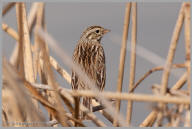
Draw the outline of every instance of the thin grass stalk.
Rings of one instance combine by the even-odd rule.
[[[16,2],[11,2],[9,3],[4,7],[2,12],[2,16],[6,16],[5,15],[9,10],[10,12],[10,9],[14,7],[15,3]]]
[[[136,2],[133,2],[132,5],[132,30],[131,45],[131,54],[130,69],[129,87],[129,90],[130,90],[132,89],[134,85],[135,81],[135,76],[136,60],[136,41],[137,35],[136,37],[137,33],[137,6]],[[126,119],[129,125],[130,125],[131,121],[132,111],[133,101],[128,101],[127,108],[127,114]],[[130,91],[129,92],[130,93],[131,93]]]
[[[125,14],[124,23],[123,31],[122,42],[121,50],[120,55],[119,73],[118,76],[117,88],[117,92],[121,92],[122,90],[123,79],[124,69],[125,60],[126,52],[127,40],[128,36],[128,32],[130,19],[131,3],[130,2],[126,4]],[[122,103],[118,100],[117,102],[116,100],[116,108],[117,114],[120,110],[120,103]],[[117,126],[118,124],[116,119],[114,119],[113,126]]]
[[[184,28],[185,32],[184,30],[185,40],[185,44],[186,54],[185,59],[186,57],[187,71],[188,75],[187,78],[188,76],[187,81],[188,89],[190,92],[191,82],[191,75],[190,77],[191,73],[191,61],[190,63],[191,59],[191,55],[190,48],[191,50],[190,39],[190,15],[191,17],[190,12],[190,2],[187,2],[185,5],[185,11],[184,9],[185,13],[185,27],[184,25],[185,29]]]

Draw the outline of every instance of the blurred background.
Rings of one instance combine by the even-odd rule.
[[[64,2],[60,3],[46,3],[45,10],[45,20],[48,33],[54,37],[58,42],[60,47],[72,57],[73,51],[83,31],[89,26],[94,25],[98,25],[111,30],[101,41],[105,51],[107,75],[105,91],[116,91],[117,87],[118,70],[122,36],[125,10],[125,3],[77,3]],[[166,59],[172,35],[181,4],[182,3],[141,3],[143,2],[137,4],[137,45],[144,48],[149,52],[159,58],[151,58],[151,60],[146,59],[149,57],[141,50],[142,56],[138,54],[136,58],[136,74],[135,83],[149,70],[154,67],[163,65],[163,62],[158,64],[160,58]],[[132,126],[138,126],[151,111],[152,103],[133,102]],[[135,93],[153,94],[151,89],[152,84],[161,84],[162,71],[158,71],[153,73],[136,88]],[[4,32],[3,33],[3,56],[9,58],[16,43],[15,40]],[[174,63],[184,63],[185,59],[184,34],[182,29],[175,56]],[[125,64],[125,68],[123,86],[123,92],[128,92],[129,77],[130,51],[127,49]],[[2,21],[6,23],[17,31],[16,15],[15,6],[6,16],[2,18]],[[56,58],[60,65],[71,74],[71,70],[66,66],[64,65],[62,61],[50,48],[50,55]],[[61,85],[66,88],[71,88],[69,84],[58,74],[55,72],[56,78]],[[172,86],[183,73],[185,71],[180,71],[178,76],[170,75],[169,87]],[[121,113],[125,115],[126,114],[127,102],[122,100],[121,107]],[[130,21],[128,40],[128,46],[130,46],[131,36],[131,23]],[[96,113],[107,125],[111,125],[100,113]],[[30,9],[31,3],[26,4],[28,10]],[[92,127],[96,125],[88,125]]]

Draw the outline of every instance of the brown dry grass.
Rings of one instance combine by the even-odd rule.
[[[2,62],[3,72],[2,105],[2,120],[3,126],[25,127],[34,126],[79,126],[85,126],[84,121],[74,118],[75,106],[74,96],[84,96],[95,97],[102,100],[103,105],[93,99],[93,106],[98,108],[93,112],[91,112],[81,104],[79,110],[87,113],[87,115],[91,122],[100,127],[106,127],[107,125],[99,118],[95,114],[96,111],[101,113],[113,126],[131,126],[132,112],[133,114],[132,105],[135,101],[142,102],[154,102],[157,106],[153,108],[151,112],[143,121],[139,126],[144,127],[157,126],[176,127],[181,125],[187,127],[191,126],[190,123],[190,88],[191,84],[190,77],[190,9],[190,3],[184,2],[181,7],[173,34],[169,49],[165,66],[159,66],[152,68],[137,81],[135,81],[136,51],[137,28],[137,7],[136,3],[127,3],[125,14],[123,35],[122,38],[122,44],[120,56],[119,72],[117,88],[117,92],[109,92],[105,91],[101,93],[93,88],[94,92],[89,90],[87,91],[72,91],[69,87],[69,89],[62,88],[56,80],[52,70],[57,71],[70,86],[71,80],[71,76],[57,62],[50,54],[48,45],[52,45],[53,49],[61,58],[71,69],[72,66],[74,70],[82,76],[84,81],[89,85],[95,85],[81,70],[77,65],[73,64],[72,60],[63,52],[58,48],[57,44],[46,31],[45,16],[45,3],[33,3],[27,16],[25,3],[17,3],[13,2],[6,5],[3,9],[3,16],[5,17],[7,12],[15,5],[16,9],[18,30],[14,30],[5,23],[2,24],[2,29],[9,35],[16,40],[16,44],[11,56],[10,61],[4,57]],[[122,93],[122,87],[126,52],[129,26],[129,22],[132,22],[131,53],[129,87],[129,93]],[[149,75],[157,71],[163,71],[162,80],[161,84],[153,84],[152,90],[155,94],[138,94],[133,92]],[[181,28],[184,23],[185,42],[186,54],[186,62],[179,64],[173,64],[177,43]],[[169,90],[167,87],[169,81],[170,73],[172,68],[177,69],[184,68],[186,71],[175,84]],[[119,113],[121,100],[126,100],[129,102],[127,106],[127,114],[126,119]],[[49,115],[49,121],[46,120],[46,116],[42,113],[42,109],[38,105],[42,105]],[[32,44],[31,35],[33,32],[35,44]],[[188,90],[184,90],[183,87],[186,82],[188,86]],[[161,122],[165,119],[169,119],[166,123]],[[132,11],[132,21],[130,21],[130,14]],[[37,83],[38,76],[41,83]],[[171,103],[171,107],[166,106]],[[37,31],[33,31],[35,27]]]

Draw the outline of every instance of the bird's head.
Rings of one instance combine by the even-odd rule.
[[[103,36],[104,35],[108,32],[110,32],[110,30],[108,29],[106,29],[100,26],[91,26],[87,28],[82,34],[81,39],[83,39],[93,41],[99,41],[100,43],[100,41]]]

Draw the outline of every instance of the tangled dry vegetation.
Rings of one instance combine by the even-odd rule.
[[[26,126],[24,127],[33,126],[86,126],[83,120],[75,119],[74,96],[87,96],[99,98],[101,94],[103,101],[103,105],[99,105],[98,101],[93,100],[94,109],[93,112],[89,112],[87,108],[80,104],[80,110],[86,112],[90,122],[94,123],[97,126],[103,127],[108,126],[99,118],[95,114],[95,112],[99,112],[114,126],[131,126],[131,122],[132,106],[135,101],[146,102],[152,102],[157,104],[139,126],[141,127],[160,126],[172,127],[181,126],[190,127],[190,88],[191,84],[190,79],[190,3],[185,2],[181,6],[171,40],[165,66],[160,66],[153,68],[147,72],[136,82],[135,79],[136,52],[137,8],[137,3],[126,3],[124,25],[120,57],[119,72],[117,88],[117,92],[109,92],[105,91],[101,93],[90,91],[73,91],[70,89],[62,88],[56,80],[53,71],[56,70],[70,85],[71,79],[70,75],[64,70],[50,54],[48,45],[54,48],[55,52],[62,58],[64,63],[70,67],[76,67],[77,73],[81,71],[62,50],[58,47],[56,43],[46,31],[46,24],[44,18],[45,7],[44,3],[33,3],[28,14],[26,11],[25,3],[9,3],[3,7],[2,17],[6,17],[6,13],[15,5],[18,30],[17,31],[8,26],[6,23],[2,23],[2,28],[9,35],[17,41],[11,57],[8,61],[7,57],[3,57],[2,67],[3,71],[2,105],[2,120],[3,126]],[[132,13],[131,50],[129,89],[129,93],[122,93],[122,87],[124,67],[128,32],[130,19],[130,13]],[[134,93],[134,90],[141,85],[139,84],[151,74],[157,71],[163,71],[161,84],[151,84],[154,95]],[[181,64],[173,64],[174,57],[178,40],[182,25],[184,25],[185,41],[186,61]],[[179,78],[171,88],[167,88],[171,69],[185,69],[186,72]],[[121,100],[128,100],[126,119],[119,113]],[[88,78],[87,83],[88,84],[95,85]],[[187,90],[182,88],[186,82],[187,84]],[[34,33],[34,45],[32,42],[32,33]],[[47,111],[46,114],[42,112],[43,107]],[[115,102],[115,106],[110,106]],[[83,73],[82,76],[87,77]],[[171,103],[171,107],[167,105]],[[38,31],[33,31],[35,29]]]

